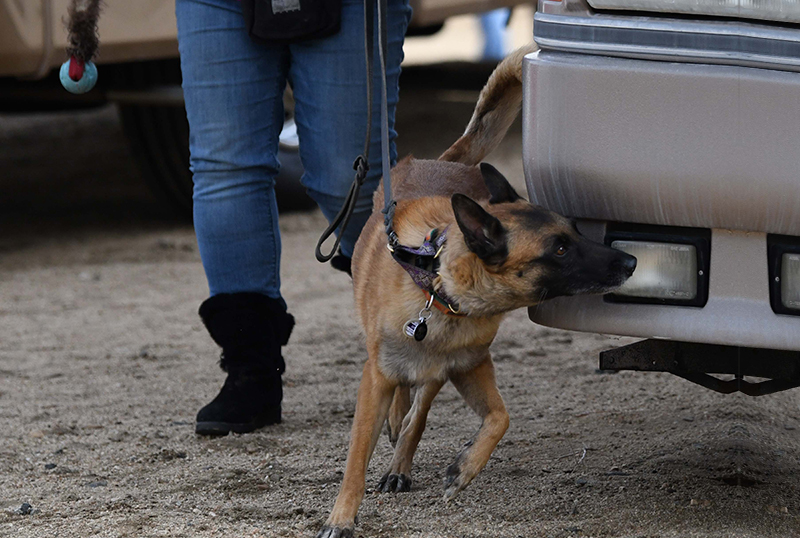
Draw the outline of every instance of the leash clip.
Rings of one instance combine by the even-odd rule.
[[[432,312],[431,307],[435,298],[432,294],[427,300],[423,309],[419,313],[419,317],[420,321],[426,321],[432,316]]]
[[[387,233],[388,238],[388,242],[387,246],[391,252],[394,252],[396,247],[399,245],[399,240],[394,230],[390,229]]]

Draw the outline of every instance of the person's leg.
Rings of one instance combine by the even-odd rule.
[[[194,183],[194,220],[200,252],[212,296],[222,293],[255,292],[280,299],[280,280],[279,275],[280,243],[277,208],[274,191],[274,179],[278,172],[278,139],[283,123],[283,96],[289,59],[287,48],[261,46],[251,42],[245,30],[239,2],[232,0],[178,0],[176,6],[179,42],[187,115],[190,126],[190,160]]]
[[[486,12],[480,15],[480,21],[485,41],[482,56],[482,61],[500,61],[508,54],[507,33],[506,29],[510,14],[509,8],[501,8],[492,11]]]
[[[222,367],[229,374],[221,393],[198,414],[197,432],[222,434],[232,431],[248,431],[280,420],[281,374],[284,368],[279,346],[286,344],[293,322],[280,295],[280,241],[273,181],[278,171],[278,138],[283,122],[283,96],[289,59],[288,48],[259,46],[251,42],[245,30],[239,2],[232,0],[177,0],[176,7],[184,93],[190,129],[191,166],[194,182],[194,221],[201,257],[208,281],[211,297],[201,305],[200,314],[212,337],[223,349]]]
[[[365,66],[363,4],[362,0],[343,0],[341,32],[329,38],[290,45],[292,61],[289,75],[295,98],[295,114],[300,142],[300,152],[305,171],[302,181],[329,221],[333,219],[343,204],[354,177],[353,162],[363,152],[367,118],[366,70]],[[345,257],[351,257],[355,243],[372,210],[372,195],[381,177],[380,108],[380,72],[376,41],[374,86],[375,90],[372,107],[372,139],[369,162],[370,170],[349,225],[342,238],[340,250]],[[398,100],[398,86],[404,36],[411,14],[407,0],[389,0],[387,65],[389,120],[392,166],[397,156],[394,141],[397,135],[394,129],[395,110]]]

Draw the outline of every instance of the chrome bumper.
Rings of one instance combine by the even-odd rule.
[[[557,298],[529,310],[533,322],[567,329],[643,337],[800,351],[800,317],[777,315],[770,309],[766,233],[800,235],[800,73],[718,65],[682,64],[541,51],[527,57],[524,63],[523,152],[526,180],[531,201],[569,216],[596,223],[584,232],[602,241],[605,221],[712,228],[709,298],[704,308],[691,307],[605,303],[602,297]]]
[[[523,154],[527,185],[532,201],[568,216],[611,221],[726,229],[800,235],[800,74],[739,67],[668,63],[540,51],[524,59]]]

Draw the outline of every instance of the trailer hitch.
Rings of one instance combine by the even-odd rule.
[[[760,396],[800,387],[800,352],[708,344],[649,339],[600,353],[600,366],[602,370],[618,371],[623,370],[667,372],[712,390],[725,394],[740,392],[750,396]],[[745,376],[764,379],[756,382],[745,380]],[[714,375],[733,375],[733,379],[721,379]]]

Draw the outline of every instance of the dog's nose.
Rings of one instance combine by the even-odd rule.
[[[637,260],[633,255],[624,254],[619,261],[619,264],[622,270],[626,273],[628,277],[632,276],[637,265]]]

